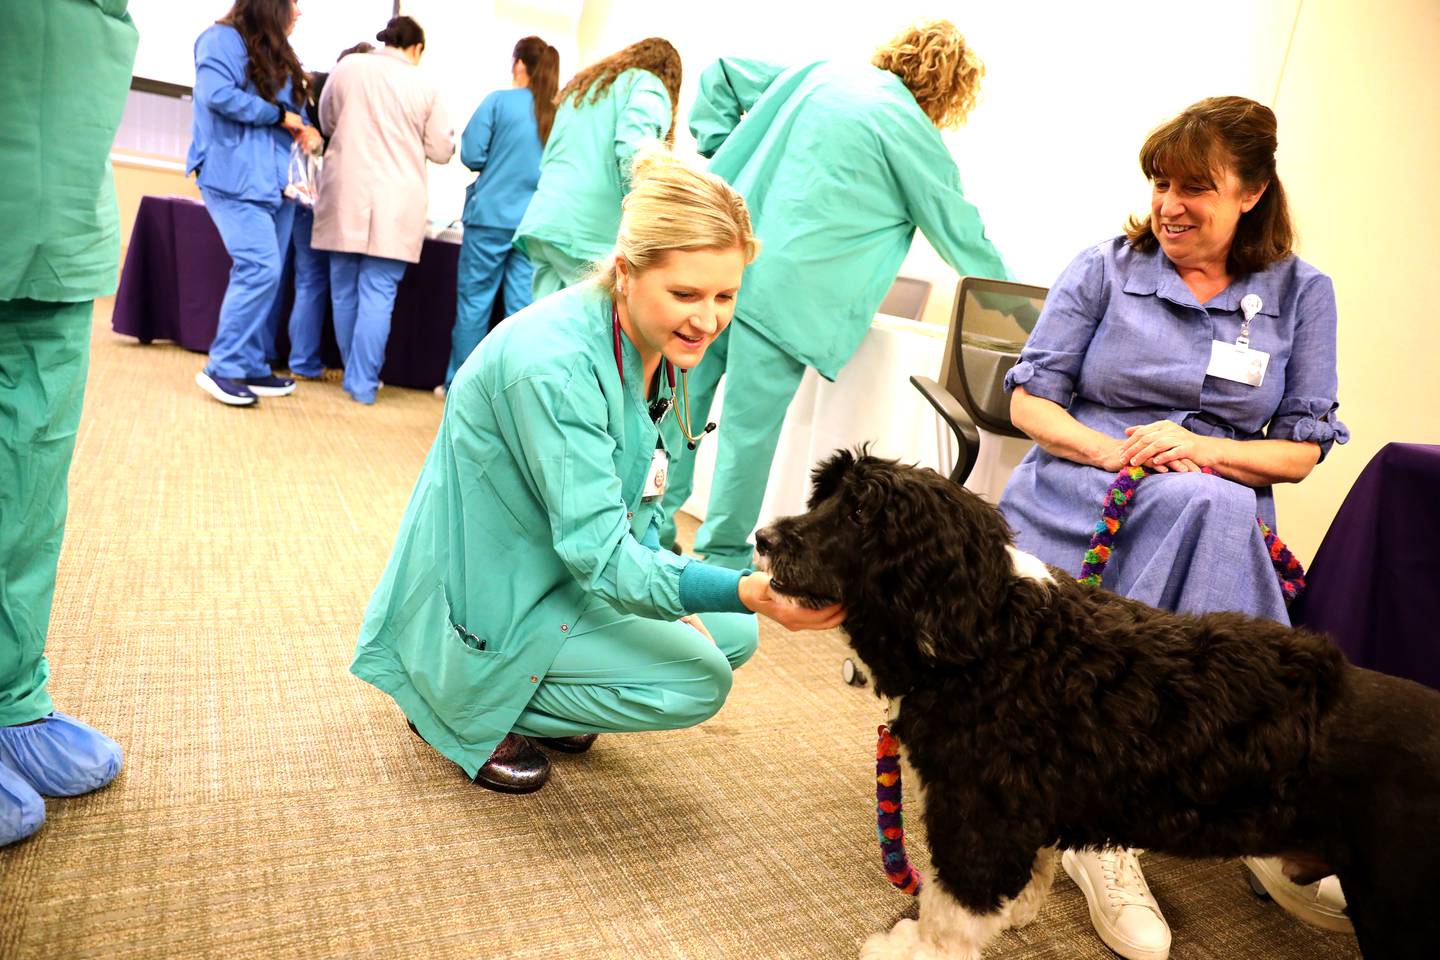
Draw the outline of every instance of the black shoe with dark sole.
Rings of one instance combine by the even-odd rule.
[[[500,792],[515,794],[525,794],[540,790],[548,781],[551,767],[548,758],[525,737],[511,732],[498,744],[485,764],[480,767],[472,781],[478,785]],[[406,721],[410,731],[423,740],[413,722]]]

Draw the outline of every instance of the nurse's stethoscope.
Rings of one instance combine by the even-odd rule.
[[[658,424],[671,406],[675,407],[677,423],[686,439],[688,449],[695,450],[700,439],[717,428],[716,422],[707,422],[699,434],[692,434],[688,390],[688,371],[682,369],[680,373],[680,391],[677,402],[675,369],[668,360],[662,358],[662,363],[665,368],[670,394],[650,402],[648,409],[652,421]],[[612,323],[614,354],[617,367],[623,385],[623,373],[622,332],[616,305],[612,299]]]

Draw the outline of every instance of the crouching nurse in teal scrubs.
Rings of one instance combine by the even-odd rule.
[[[549,777],[548,759],[532,744],[579,753],[600,733],[683,728],[707,720],[725,703],[734,670],[751,656],[757,645],[756,611],[791,629],[826,629],[843,620],[843,609],[807,610],[771,595],[768,575],[727,570],[658,549],[666,465],[703,427],[683,417],[686,375],[730,320],[744,268],[758,250],[744,202],[725,182],[657,151],[637,160],[612,259],[597,277],[536,302],[482,341],[454,379],[439,431],[408,505],[391,559],[366,612],[352,672],[393,696],[418,734],[481,785],[514,793],[539,789]]]

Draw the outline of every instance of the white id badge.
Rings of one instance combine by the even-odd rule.
[[[649,501],[656,499],[662,496],[665,490],[667,479],[668,455],[664,449],[657,448],[648,471],[642,493],[642,500]]]
[[[1259,387],[1262,383],[1270,357],[1268,353],[1252,349],[1235,343],[1212,340],[1211,360],[1206,375]]]

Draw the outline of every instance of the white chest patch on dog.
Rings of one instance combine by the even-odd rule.
[[[1013,569],[1018,577],[1046,582],[1054,582],[1054,578],[1045,563],[1035,556],[1020,550],[1013,546],[1007,545],[1006,549],[1010,553]]]

